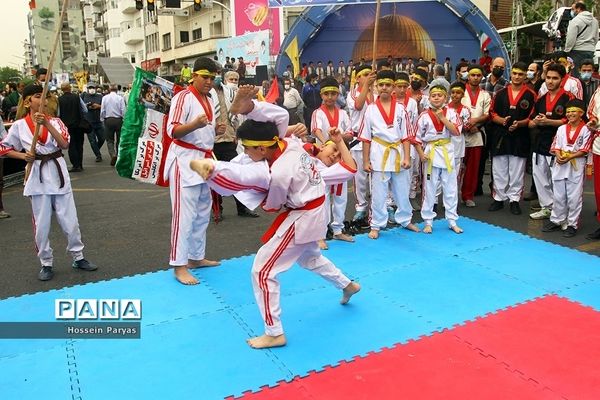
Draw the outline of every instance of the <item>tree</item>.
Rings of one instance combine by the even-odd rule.
[[[43,7],[39,12],[39,17],[45,20],[51,19],[54,18],[55,15],[53,11],[52,11],[47,7]]]
[[[20,72],[16,69],[11,67],[0,67],[0,82],[1,88],[4,88],[5,84],[9,82],[14,82],[22,80],[22,76]]]

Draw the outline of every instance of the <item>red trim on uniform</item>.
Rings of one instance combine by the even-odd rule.
[[[180,120],[183,110],[183,106],[185,102],[185,97],[190,93],[189,90],[185,90],[181,92],[180,93],[182,94],[178,97],[177,102],[175,105],[175,111],[173,112],[173,116],[171,124],[174,125],[181,125]]]
[[[194,96],[198,101],[203,109],[206,116],[210,123],[213,119],[213,110],[207,96],[203,94],[200,94],[193,85],[190,85],[188,89]]]
[[[325,195],[322,196],[307,202],[304,206],[293,209],[289,208],[284,211],[277,216],[271,225],[261,238],[261,241],[264,243],[268,242],[275,234],[277,230],[285,220],[291,211],[303,210],[304,211],[314,209],[324,204],[325,199]]]
[[[34,123],[30,114],[25,115],[25,121],[30,130],[32,137],[35,133],[35,126],[36,124]],[[46,127],[42,126],[40,128],[39,140],[38,141],[43,144],[45,144],[47,140],[48,136],[48,130]]]
[[[259,272],[258,281],[259,287],[263,293],[263,303],[265,311],[264,320],[267,325],[272,326],[273,324],[272,316],[270,311],[268,283],[268,279],[270,272],[278,259],[279,258],[294,236],[295,230],[295,226],[293,223],[284,235],[281,242]]]
[[[339,161],[340,166],[341,166],[353,174],[357,172],[357,169],[351,167],[342,160]]]
[[[11,147],[9,147],[5,145],[0,144],[0,156],[2,156],[9,153],[9,152],[15,150]]]
[[[175,192],[173,208],[172,222],[171,243],[171,261],[176,260],[177,256],[177,248],[179,229],[180,203],[180,176],[179,169],[177,161],[175,163],[175,171],[174,173],[175,177],[174,182],[175,188]]]
[[[339,124],[339,118],[340,112],[339,108],[334,105],[334,110],[332,116],[328,109],[325,105],[321,105],[319,109],[322,110],[326,117],[330,128],[332,127],[336,127],[337,128]]]
[[[596,213],[596,218],[599,223],[600,221],[600,155],[596,154],[592,154],[593,170],[594,191],[595,195]]]
[[[268,189],[257,186],[249,185],[245,185],[231,180],[222,175],[218,174],[210,180],[223,187],[231,189],[238,191],[245,190],[254,190],[261,193],[267,193]]]
[[[36,251],[36,253],[39,253],[39,249],[37,245],[36,236],[37,229],[36,225],[35,214],[33,210],[33,200],[32,203],[32,223],[34,242],[34,247]]]

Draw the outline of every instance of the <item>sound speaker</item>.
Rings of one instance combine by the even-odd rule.
[[[266,64],[261,66],[256,66],[255,85],[260,86],[264,80],[268,80],[268,73]]]

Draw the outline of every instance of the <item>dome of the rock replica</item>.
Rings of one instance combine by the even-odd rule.
[[[388,15],[380,18],[376,59],[383,59],[392,54],[393,58],[402,57],[410,57],[414,58],[423,57],[426,61],[436,57],[435,47],[433,42],[428,34],[422,26],[415,21],[405,16],[397,15]],[[352,59],[356,60],[363,58],[370,60],[372,57],[372,53],[374,22],[370,26],[363,31],[359,37],[354,47]]]

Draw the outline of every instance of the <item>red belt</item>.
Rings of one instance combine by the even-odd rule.
[[[335,185],[331,185],[330,191],[331,195],[340,196],[342,195],[343,187],[343,183]]]
[[[200,151],[204,153],[206,158],[213,158],[213,153],[211,149],[204,149],[199,147],[195,145],[178,139],[174,139],[173,142],[174,143],[179,146],[189,149],[196,150]]]
[[[325,200],[325,195],[318,198],[313,200],[312,200],[307,203],[302,207],[294,209],[288,209],[277,216],[271,225],[261,238],[261,241],[264,243],[268,242],[275,234],[277,230],[287,217],[291,211],[299,210],[303,210],[303,211],[315,209],[323,204]]]

